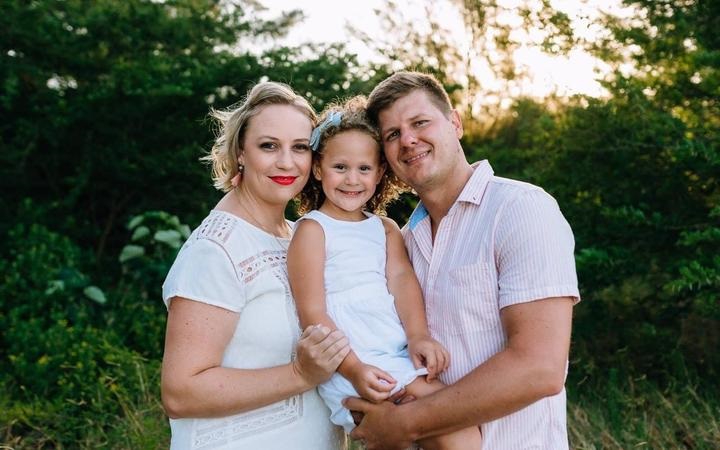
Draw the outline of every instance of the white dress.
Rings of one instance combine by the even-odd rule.
[[[393,390],[397,391],[413,381],[417,376],[427,374],[426,368],[415,369],[407,353],[407,339],[395,307],[394,298],[388,291],[386,273],[386,242],[385,229],[379,217],[366,212],[367,220],[352,222],[334,219],[315,209],[299,220],[314,220],[323,228],[325,239],[325,263],[324,278],[327,313],[348,338],[351,347],[361,361],[378,367],[391,374],[398,383]],[[344,398],[358,395],[352,384],[339,373],[335,373],[329,381],[319,386],[320,395],[331,410],[331,420],[349,432],[355,427],[350,412],[340,404]]]
[[[163,285],[163,299],[168,306],[171,299],[178,296],[220,307],[239,313],[239,322],[223,355],[222,366],[234,368],[264,368],[286,364],[295,358],[294,350],[300,333],[298,320],[287,277],[286,256],[288,240],[274,237],[231,214],[213,210],[182,247]],[[316,390],[316,388],[273,404],[240,414],[219,418],[197,418],[171,419],[171,450],[240,449],[283,450],[287,449],[334,450],[345,448],[345,438],[341,429],[330,422],[328,412]]]

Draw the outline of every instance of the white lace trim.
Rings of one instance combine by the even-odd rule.
[[[202,422],[197,422],[192,436],[192,449],[197,450],[211,449],[244,439],[248,436],[270,431],[299,420],[303,413],[303,404],[302,395],[297,395],[277,403],[219,420],[214,420],[203,427]]]

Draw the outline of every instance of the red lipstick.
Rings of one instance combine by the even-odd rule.
[[[298,177],[290,176],[273,176],[275,177],[270,177],[274,182],[279,184],[282,185],[289,185],[293,183],[296,179]]]

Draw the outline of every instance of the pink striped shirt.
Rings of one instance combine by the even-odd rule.
[[[421,202],[403,230],[406,246],[424,293],[430,333],[451,353],[451,366],[440,377],[444,383],[451,385],[505,347],[506,340],[499,313],[505,306],[551,297],[573,297],[579,299],[573,252],[574,240],[570,227],[562,215],[555,200],[541,188],[522,182],[496,177],[487,160],[473,164],[474,173],[438,227],[434,244],[431,235],[430,217]],[[542,399],[515,413],[482,425],[483,450],[548,449],[568,449],[565,390],[560,394]]]

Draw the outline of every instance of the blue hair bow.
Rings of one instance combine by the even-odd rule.
[[[320,140],[323,133],[329,126],[339,127],[342,117],[342,113],[338,111],[333,111],[328,114],[325,120],[321,123],[312,131],[309,144],[313,151],[318,151],[320,144]]]

